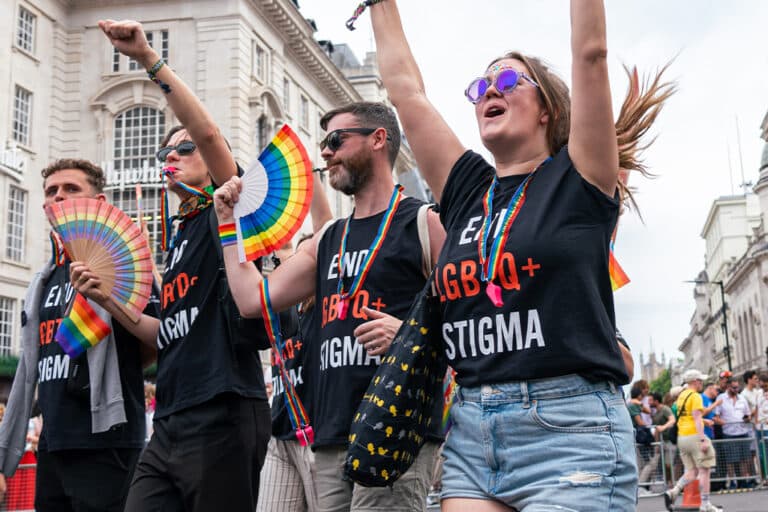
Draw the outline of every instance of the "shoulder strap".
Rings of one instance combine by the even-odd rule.
[[[684,400],[681,407],[680,408],[677,412],[676,416],[676,420],[684,413],[685,409],[685,405],[687,401],[692,395],[692,394],[696,392],[692,390],[691,391],[688,395]]]
[[[428,212],[433,205],[428,203],[420,207],[417,214],[417,224],[419,240],[421,245],[422,253],[422,269],[425,277],[429,277],[432,269],[432,264],[430,240],[428,225]]]

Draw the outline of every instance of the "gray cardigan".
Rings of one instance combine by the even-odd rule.
[[[0,473],[7,476],[13,475],[24,452],[28,423],[38,381],[39,337],[38,330],[40,305],[44,288],[55,267],[51,262],[34,276],[27,291],[23,316],[21,341],[22,353],[13,382],[5,414],[0,425]],[[114,332],[111,332],[106,339],[87,351],[90,381],[91,414],[92,432],[97,433],[108,431],[111,427],[127,422],[123,398],[118,358]],[[89,303],[104,321],[111,325],[111,316],[102,308],[90,300]]]

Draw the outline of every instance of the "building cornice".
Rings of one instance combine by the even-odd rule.
[[[288,47],[299,63],[318,83],[322,88],[330,92],[331,96],[340,104],[357,101],[362,98],[313,38],[313,28],[290,0],[250,0],[253,5],[261,12],[265,14],[266,19],[284,38]]]
[[[747,195],[737,195],[733,196],[723,196],[713,201],[700,235],[702,238],[706,238],[708,232],[718,213],[719,209],[725,206],[732,205],[746,204],[747,199]]]

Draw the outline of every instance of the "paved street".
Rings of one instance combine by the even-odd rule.
[[[725,512],[768,512],[768,489],[750,491],[734,492],[731,494],[716,494],[712,495],[711,500],[713,504],[723,507]],[[666,512],[662,496],[656,497],[644,497],[639,500],[637,512]]]

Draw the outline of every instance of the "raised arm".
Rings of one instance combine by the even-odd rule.
[[[316,258],[316,234],[313,239],[300,246],[296,254],[289,258],[269,275],[269,288],[271,304],[275,311],[281,311],[300,302],[315,292]],[[262,316],[260,287],[263,276],[251,262],[240,263],[236,243],[222,247],[227,277],[231,293],[241,315],[246,318]],[[220,227],[234,222],[233,208],[239,197],[241,182],[238,177],[234,177],[214,192],[214,204]]]
[[[421,74],[406,39],[395,0],[388,0],[371,6],[371,14],[377,50],[377,60],[382,80],[390,99],[396,108],[410,146],[413,151],[421,173],[426,180],[438,203],[452,167],[465,150],[462,144],[435,108],[427,98]]]
[[[162,65],[156,73],[155,77],[167,86],[164,90],[169,105],[178,119],[198,147],[215,183],[222,184],[237,173],[235,160],[216,124],[201,102],[189,88],[171,69],[168,65]],[[135,21],[99,20],[99,26],[109,39],[112,45],[122,53],[132,58],[149,71],[161,61],[160,57],[148,43],[141,24]]]
[[[310,214],[312,222],[313,233],[318,232],[333,216],[325,191],[324,184],[320,179],[318,173],[313,173],[313,193],[310,205]]]
[[[611,94],[608,74],[605,12],[602,0],[571,0],[572,93],[571,122],[569,137],[569,154],[576,168],[584,178],[608,195],[613,196],[616,190],[619,165],[617,140],[612,111]]]

